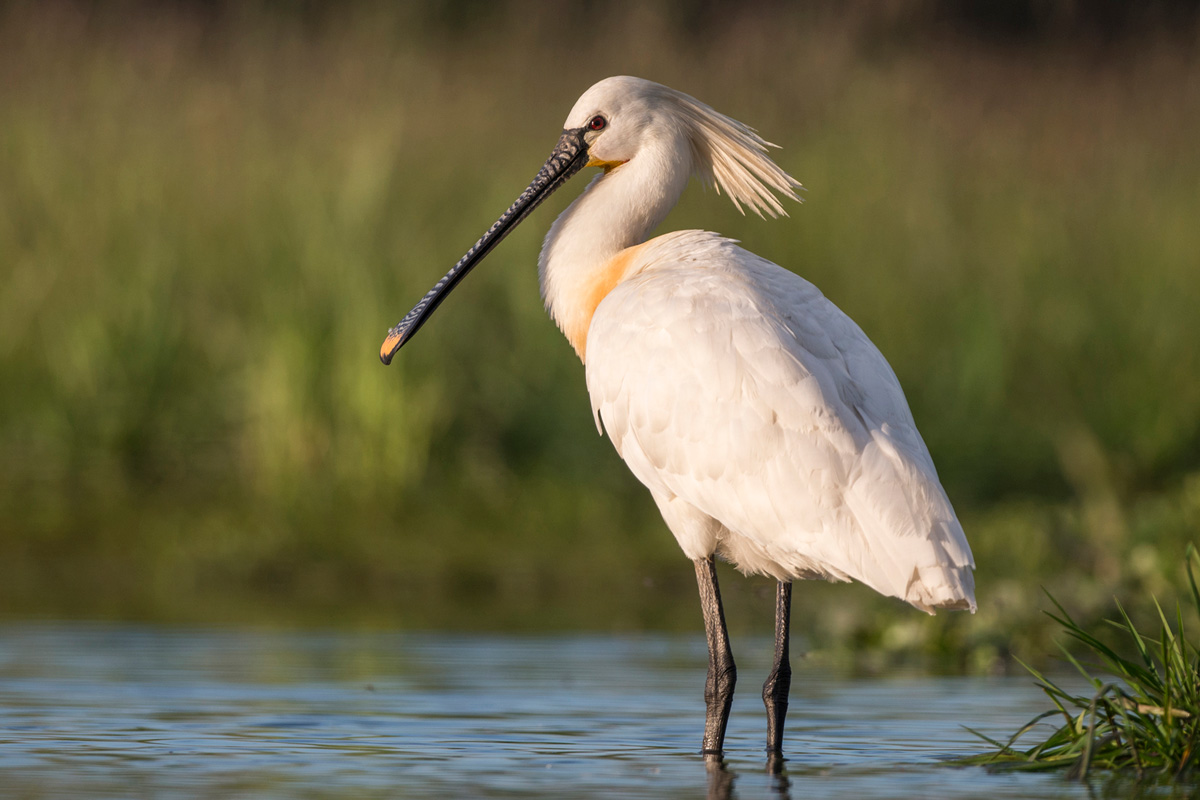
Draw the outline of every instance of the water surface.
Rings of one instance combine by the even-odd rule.
[[[795,658],[785,777],[769,777],[764,769],[765,718],[758,693],[770,656],[770,641],[735,641],[740,681],[729,728],[723,772],[696,754],[703,725],[704,642],[701,636],[510,636],[245,630],[28,623],[0,625],[0,795],[30,797],[616,797],[674,798],[714,796],[820,798],[1086,798],[1089,788],[1050,775],[1006,774],[946,766],[945,761],[982,750],[963,724],[1002,738],[1046,706],[1028,678],[933,677],[917,674],[855,680]]]

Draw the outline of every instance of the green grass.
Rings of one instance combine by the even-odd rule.
[[[325,18],[267,10],[219,13],[15,3],[0,7],[0,463],[0,608],[4,613],[212,620],[256,618],[456,627],[696,628],[692,576],[646,494],[593,427],[579,364],[540,306],[534,263],[549,221],[583,185],[566,188],[502,244],[389,369],[377,364],[380,338],[529,182],[578,93],[606,74],[637,73],[693,93],[780,143],[779,161],[809,189],[788,220],[740,218],[725,199],[693,188],[664,227],[715,229],[809,278],[862,325],[895,367],[978,557],[980,615],[923,618],[856,587],[803,586],[797,596],[797,623],[820,649],[839,642],[883,661],[926,652],[961,668],[996,669],[1013,652],[1039,652],[1052,634],[1039,615],[1036,586],[1047,583],[1083,623],[1110,613],[1113,594],[1160,592],[1183,582],[1176,554],[1200,523],[1200,349],[1196,348],[1200,238],[1200,103],[1195,52],[1152,38],[1101,52],[1072,42],[1004,47],[871,25],[852,15],[798,11],[689,28],[667,6],[541,25],[536,14],[471,12],[462,21],[366,3]],[[730,578],[724,584],[733,626],[770,631],[770,587]]]
[[[1089,669],[1064,646],[1061,652],[1094,690],[1086,695],[1072,694],[1035,669],[1028,668],[1055,708],[1036,716],[1003,744],[982,736],[999,750],[967,761],[971,763],[1027,770],[1065,770],[1069,776],[1083,779],[1093,770],[1128,771],[1140,778],[1152,776],[1188,777],[1200,766],[1200,647],[1185,637],[1183,611],[1177,607],[1173,626],[1158,604],[1158,638],[1143,634],[1120,605],[1121,618],[1110,624],[1122,634],[1123,641],[1114,646],[1080,626],[1056,601],[1059,614],[1049,614],[1081,648],[1100,663]],[[1200,597],[1190,565],[1197,553],[1188,547],[1188,577],[1193,610],[1200,613]],[[1035,745],[1019,748],[1016,741],[1035,731],[1045,736]],[[1040,722],[1061,717],[1063,723],[1047,736]],[[1122,655],[1120,649],[1130,650],[1131,656]],[[1094,668],[1102,671],[1102,676],[1093,675]]]

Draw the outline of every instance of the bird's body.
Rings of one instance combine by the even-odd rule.
[[[642,246],[630,273],[598,305],[588,334],[586,376],[592,406],[620,455],[651,492],[686,556],[693,559],[719,554],[745,572],[767,574],[781,581],[800,578],[855,579],[925,610],[971,605],[970,551],[889,365],[860,329],[810,283],[712,233],[687,231],[659,237]]]
[[[678,200],[692,175],[714,184],[738,205],[774,215],[784,212],[773,191],[794,199],[798,184],[766,156],[767,144],[747,127],[676,91],[638,78],[618,77],[599,82],[578,99],[551,159],[516,203],[390,334],[380,354],[387,363],[462,276],[544,197],[585,165],[605,169],[552,225],[538,262],[542,291],[549,311],[585,365],[587,385],[595,417],[635,476],[647,486],[686,556],[696,562],[710,650],[705,752],[720,752],[735,675],[711,559],[717,554],[749,573],[769,574],[779,581],[776,665],[763,691],[769,714],[768,749],[779,753],[788,691],[787,622],[792,579],[856,580],[931,613],[937,607],[975,609],[971,552],[892,369],[861,329],[809,282],[711,232],[681,231],[648,238]]]
[[[865,334],[810,283],[710,232],[682,231],[646,239],[676,203],[694,172],[706,172],[735,199],[772,214],[783,211],[761,182],[790,195],[794,182],[767,157],[756,135],[683,94],[634,78],[613,78],[596,85],[579,100],[566,126],[603,114],[612,133],[625,119],[640,134],[634,152],[615,150],[617,158],[597,159],[606,169],[551,227],[542,251],[539,274],[548,308],[584,362],[591,404],[620,455],[651,492],[686,556],[695,560],[718,553],[746,572],[769,574],[780,581],[798,578],[854,579],[920,607],[973,607],[970,551],[892,370]],[[698,154],[719,153],[725,148],[724,172],[698,160]]]

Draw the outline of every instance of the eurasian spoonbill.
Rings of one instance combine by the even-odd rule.
[[[975,609],[972,554],[888,361],[858,326],[809,282],[714,233],[690,229],[647,238],[675,205],[693,174],[762,216],[785,214],[778,196],[795,200],[799,184],[767,156],[769,144],[748,127],[673,89],[634,77],[612,77],[591,86],[572,108],[557,146],[528,188],[464,256],[389,333],[379,355],[388,364],[467,272],[544,199],[584,166],[604,169],[550,227],[539,258],[540,283],[547,309],[583,362],[594,416],[636,477],[647,486],[684,554],[695,563],[708,643],[704,753],[721,753],[736,677],[714,566],[717,554],[745,573],[767,574],[777,580],[775,661],[762,691],[768,714],[767,750],[774,758],[780,754],[791,672],[788,655],[791,582],[796,579],[856,580],[932,614],[935,608]]]

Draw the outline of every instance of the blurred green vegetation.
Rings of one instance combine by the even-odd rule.
[[[545,7],[448,2],[428,5],[2,4],[0,21],[0,614],[513,629],[700,629],[692,574],[645,492],[594,430],[579,363],[541,308],[534,267],[542,235],[584,181],[564,190],[504,242],[389,369],[376,360],[382,335],[524,188],[550,149],[575,97],[607,74],[638,74],[694,94],[781,144],[777,160],[807,186],[806,203],[779,222],[740,217],[725,199],[693,188],[665,226],[717,230],[814,281],[867,331],[895,367],[979,560],[979,614],[925,617],[856,586],[800,585],[794,623],[818,652],[861,652],[880,662],[919,652],[965,669],[996,669],[1014,651],[1036,662],[1053,632],[1039,586],[1047,586],[1081,624],[1112,613],[1112,595],[1142,599],[1180,586],[1183,549],[1200,528],[1200,32],[1140,27],[1127,37],[1086,33],[991,38],[896,4],[791,8],[757,3],[721,17],[706,4]],[[730,576],[723,584],[733,632],[770,630],[771,586]]]

